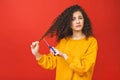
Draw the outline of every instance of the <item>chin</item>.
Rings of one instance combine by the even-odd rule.
[[[75,30],[73,31],[79,32],[83,31],[81,29],[79,30]]]
[[[82,28],[77,28],[79,29],[75,29],[75,31],[82,31]]]

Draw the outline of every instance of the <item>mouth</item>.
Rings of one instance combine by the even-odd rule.
[[[77,25],[76,27],[81,27],[81,25]]]

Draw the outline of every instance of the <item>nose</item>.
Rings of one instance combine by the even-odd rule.
[[[80,20],[76,19],[76,23],[80,23]]]

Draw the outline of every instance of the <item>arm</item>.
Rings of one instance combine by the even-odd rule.
[[[84,55],[84,57],[83,55],[81,59],[74,57],[70,55],[67,55],[67,59],[65,56],[66,56],[63,52],[62,56],[66,61],[69,65],[69,66],[72,70],[80,75],[82,75],[90,70],[90,68],[94,67],[95,61],[96,61],[97,47],[97,41],[94,39],[91,43],[88,49]]]
[[[37,60],[39,65],[40,65],[44,68],[46,69],[50,69],[50,70],[55,68],[56,66],[56,57],[54,55],[50,54],[46,55],[41,55],[41,57]]]
[[[31,46],[31,49],[32,53],[35,57],[38,62],[38,64],[42,66],[43,68],[48,69],[54,69],[56,66],[56,56],[54,56],[51,54],[45,55],[41,55],[39,52],[39,41],[35,41],[37,42],[33,42]]]

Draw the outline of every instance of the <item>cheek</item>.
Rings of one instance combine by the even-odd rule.
[[[71,26],[75,26],[75,22],[73,22],[75,21],[71,22]]]
[[[83,24],[84,20],[80,20],[80,24]]]

